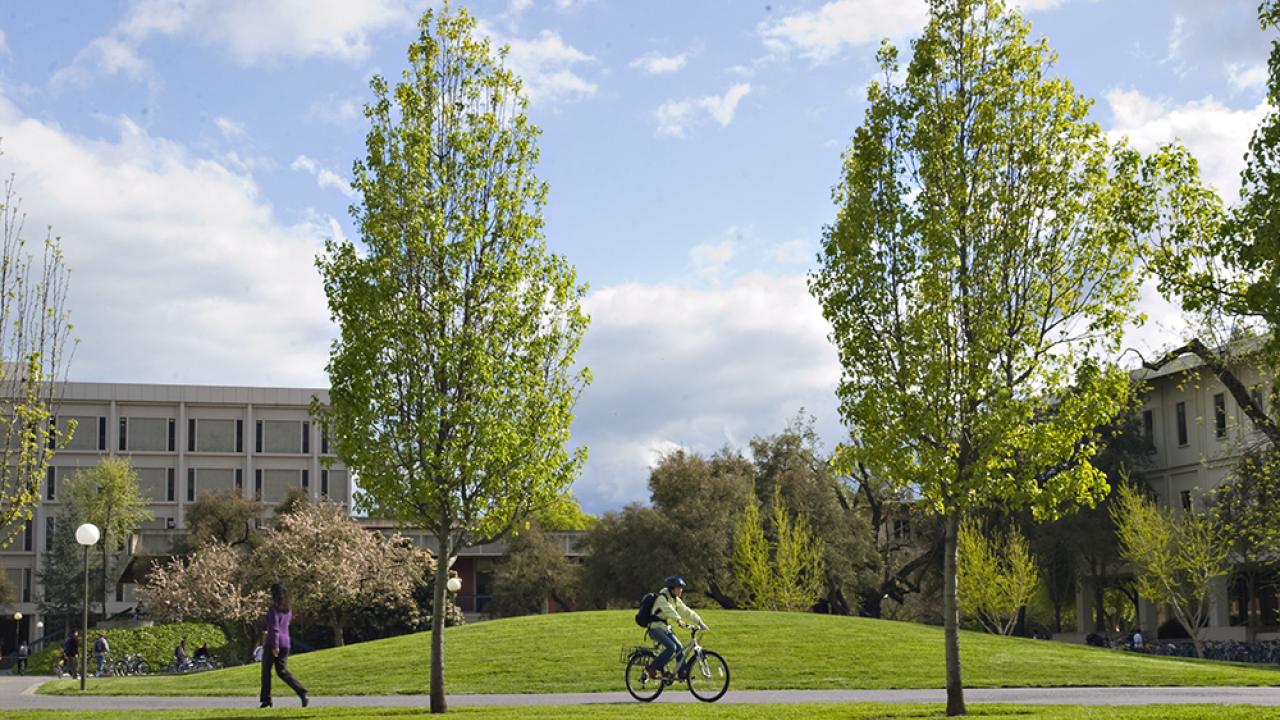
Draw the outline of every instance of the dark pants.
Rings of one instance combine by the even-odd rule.
[[[649,629],[648,633],[653,639],[664,647],[663,651],[659,654],[653,663],[653,667],[660,671],[662,671],[669,660],[674,656],[679,654],[682,649],[682,645],[671,630],[667,629],[663,630]]]
[[[271,701],[271,687],[272,681],[271,672],[273,665],[279,678],[290,687],[301,697],[306,696],[306,690],[287,669],[287,658],[289,654],[289,648],[279,648],[279,654],[275,655],[270,651],[264,649],[262,665],[260,701],[264,703]]]

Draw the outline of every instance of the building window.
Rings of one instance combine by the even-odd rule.
[[[1152,410],[1144,410],[1142,414],[1143,436],[1150,444],[1154,444],[1154,414]]]
[[[187,481],[186,498],[188,502],[194,502],[196,495],[196,472],[194,468],[189,468],[187,474]]]
[[[1180,492],[1181,507],[1184,511],[1188,511],[1192,509],[1192,504],[1191,491],[1185,490]]]
[[[53,502],[56,498],[56,479],[57,475],[55,467],[50,466],[47,468],[46,483],[46,499]]]
[[[322,425],[321,432],[321,454],[326,455],[330,454],[330,444],[328,432],[326,427]]]
[[[298,454],[306,452],[307,444],[303,427],[309,424],[298,421],[262,420],[258,422],[258,436],[257,451],[261,453],[284,454]]]
[[[257,421],[255,432],[255,453],[262,453],[263,443],[263,425],[262,421]]]
[[[33,549],[33,523],[30,519],[24,522],[23,541],[23,548],[24,552],[31,552]]]
[[[1250,390],[1250,396],[1256,406],[1264,415],[1268,414],[1268,410],[1263,393],[1263,388],[1261,384],[1254,384]]]
[[[261,501],[263,496],[263,477],[261,469],[255,469],[255,500]]]
[[[309,472],[306,468],[301,471],[301,484],[302,488],[309,490]]]
[[[193,449],[202,452],[234,452],[239,444],[236,439],[237,426],[236,421],[229,420],[201,419],[194,425],[195,440]]]
[[[187,452],[196,452],[196,421],[193,417],[188,419],[187,436]]]
[[[175,474],[175,468],[167,468],[166,477],[167,482],[166,489],[166,500],[170,502],[174,502],[176,497]]]
[[[1225,438],[1227,433],[1227,418],[1225,398],[1225,394],[1219,393],[1214,395],[1213,399],[1214,405],[1214,412],[1215,432],[1217,439]]]
[[[321,483],[320,492],[321,496],[327,498],[329,495],[329,471],[326,469],[321,469]]]
[[[1188,442],[1186,407],[1185,401],[1176,403],[1176,423],[1178,446],[1186,446]]]
[[[894,519],[892,532],[894,540],[902,541],[910,538],[910,523],[908,519]]]
[[[106,422],[107,418],[101,415],[98,419],[98,451],[106,451],[107,447],[106,428]]]
[[[174,452],[176,447],[176,421],[173,419],[168,419],[168,435],[167,450],[170,452]]]
[[[102,441],[100,436],[101,425],[105,425],[105,419],[97,416],[58,416],[52,419],[58,430],[57,437],[66,440],[64,450],[93,451],[100,449]]]
[[[310,454],[310,422],[302,422],[301,441],[302,448],[301,451],[304,454]]]
[[[32,602],[32,570],[25,567],[22,571],[22,581],[21,594],[22,602],[27,603]]]
[[[243,420],[237,419],[235,422],[235,452],[239,453],[243,453]]]
[[[243,473],[242,469],[238,468],[235,471],[235,489],[238,495],[243,494]]]
[[[175,448],[176,422],[170,418],[133,417],[121,419],[121,434],[120,449],[135,452],[172,452]]]
[[[121,452],[127,450],[127,435],[128,423],[127,418],[121,417],[119,423],[119,433],[118,448]]]

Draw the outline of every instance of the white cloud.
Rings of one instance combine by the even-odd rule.
[[[1235,92],[1264,87],[1268,79],[1268,67],[1262,63],[1251,65],[1232,63],[1227,65],[1226,70],[1228,77],[1228,81]]]
[[[927,8],[922,0],[831,0],[816,10],[794,12],[772,22],[761,23],[757,28],[757,33],[772,54],[785,55],[795,52],[815,63],[830,61],[847,48],[880,41],[883,37],[897,37],[921,29],[928,18]]]
[[[687,53],[669,56],[653,51],[634,59],[629,63],[629,67],[650,75],[665,74],[675,72],[683,68],[687,60]]]
[[[304,120],[308,122],[346,126],[357,124],[363,117],[363,99],[357,96],[339,97],[331,94],[324,98],[316,101],[309,105],[303,116]]]
[[[131,80],[137,81],[143,78],[149,70],[149,65],[136,54],[134,46],[112,36],[104,36],[95,39],[87,46],[78,52],[71,65],[57,70],[50,80],[55,87],[70,84],[84,84],[97,75],[113,76],[122,73]]]
[[[884,38],[896,38],[919,32],[928,21],[928,9],[924,0],[830,0],[817,9],[789,13],[774,21],[760,23],[757,27],[757,34],[772,55],[785,56],[795,53],[816,64],[831,61],[849,48],[878,42]],[[1050,9],[1062,5],[1066,0],[1016,0],[1010,4],[1025,12]]]
[[[244,66],[281,60],[319,57],[351,62],[364,61],[370,54],[369,35],[389,29],[411,27],[425,4],[424,0],[275,0],[269,3],[258,0],[133,0],[126,17],[107,35],[97,38],[76,56],[72,64],[54,73],[54,84],[69,80],[84,81],[96,75],[124,72],[137,81],[146,65],[137,56],[137,47],[152,36],[180,38],[223,50],[237,63]]]
[[[703,243],[696,246],[690,250],[690,259],[698,276],[719,283],[722,274],[736,253],[736,243],[731,240],[725,240],[717,244]]]
[[[217,161],[196,157],[179,144],[152,135],[127,119],[118,120],[115,138],[90,138],[72,134],[53,124],[25,116],[5,99],[0,98],[0,135],[5,139],[0,165],[15,174],[31,232],[49,222],[63,239],[63,250],[72,273],[68,303],[81,343],[70,371],[74,380],[270,385],[324,387],[324,368],[333,331],[313,259],[329,231],[327,224],[309,220],[293,224],[282,222],[260,195],[252,177],[235,172]]]
[[[657,135],[662,136],[685,137],[689,130],[710,120],[726,128],[733,120],[738,104],[751,90],[750,83],[739,83],[732,86],[721,96],[714,95],[697,98],[688,98],[666,101],[654,112],[657,123]]]
[[[305,172],[315,177],[319,187],[336,189],[349,199],[354,199],[357,194],[346,180],[332,170],[321,167],[312,159],[305,155],[298,155],[289,167],[293,170]]]
[[[792,266],[809,264],[812,260],[814,255],[810,242],[802,238],[798,238],[770,247],[767,254],[772,261],[780,264]]]
[[[631,500],[647,500],[648,468],[662,452],[681,447],[710,454],[727,444],[741,449],[755,436],[778,433],[802,407],[818,416],[818,430],[831,446],[841,437],[834,392],[841,372],[834,348],[826,339],[830,328],[807,289],[805,276],[749,274],[719,289],[694,289],[672,285],[627,284],[592,292],[584,305],[593,319],[578,357],[592,372],[594,380],[579,399],[573,435],[590,447],[589,461],[575,491],[589,510],[614,509]]]
[[[236,122],[224,116],[218,116],[213,120],[216,126],[224,137],[228,139],[236,139],[244,136],[245,132],[244,124]]]
[[[1268,111],[1265,102],[1244,110],[1228,108],[1211,97],[1174,106],[1162,100],[1149,98],[1136,90],[1113,90],[1106,96],[1114,118],[1109,133],[1114,139],[1126,135],[1135,148],[1147,152],[1176,139],[1185,144],[1199,161],[1202,176],[1215,187],[1228,202],[1239,196],[1239,174],[1245,164],[1243,158],[1253,131]]]
[[[565,43],[558,33],[544,29],[537,37],[530,39],[508,38],[504,40],[490,31],[499,46],[504,42],[511,48],[507,60],[510,66],[523,81],[524,91],[532,104],[553,105],[582,100],[597,93],[598,86],[575,72],[575,65],[595,63],[594,58]]]

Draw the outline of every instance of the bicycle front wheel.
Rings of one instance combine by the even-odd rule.
[[[632,656],[627,665],[625,681],[628,692],[637,700],[643,702],[649,702],[657,698],[663,692],[664,684],[660,677],[652,680],[648,678],[647,670],[655,658],[651,653],[640,652]]]
[[[730,681],[730,672],[726,661],[718,654],[712,651],[704,651],[689,665],[687,682],[690,692],[699,700],[705,702],[714,702],[721,698],[727,691]]]
[[[133,674],[138,675],[146,675],[150,673],[149,665],[144,661],[139,661],[137,665],[133,668]]]

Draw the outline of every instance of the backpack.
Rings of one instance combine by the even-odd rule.
[[[653,606],[656,599],[656,594],[651,592],[644,595],[641,600],[639,607],[635,616],[635,621],[637,625],[647,628],[649,624],[655,620],[652,613]]]

